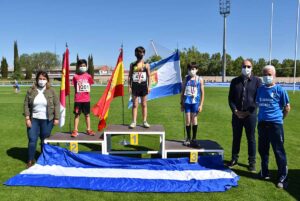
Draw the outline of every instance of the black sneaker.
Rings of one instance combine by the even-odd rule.
[[[249,171],[253,173],[257,172],[256,171],[256,168],[254,163],[251,163],[250,165],[249,163],[248,170]]]
[[[238,165],[237,160],[233,160],[235,159],[231,160],[231,161],[227,163],[227,167],[232,168],[237,165]]]
[[[192,140],[191,143],[191,147],[196,148],[200,148],[200,146],[197,141],[198,140]]]
[[[261,170],[258,174],[258,177],[262,180],[270,180],[270,178],[269,174],[263,175],[265,174],[262,174]]]

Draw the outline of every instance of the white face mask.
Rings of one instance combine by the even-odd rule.
[[[38,84],[40,87],[44,87],[46,85],[47,81],[48,80],[38,80]]]
[[[263,80],[265,84],[269,85],[273,83],[273,76],[263,76]]]
[[[252,71],[252,68],[242,68],[242,74],[245,76],[250,76]]]
[[[191,70],[188,71],[188,72],[191,77],[192,77],[196,76],[197,72],[197,70],[195,69]]]
[[[83,73],[87,71],[87,67],[82,67],[84,66],[80,67],[79,66],[79,71]]]

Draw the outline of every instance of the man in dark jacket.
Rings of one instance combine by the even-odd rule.
[[[235,78],[231,81],[229,95],[228,97],[229,105],[232,111],[232,128],[233,132],[232,153],[232,158],[228,165],[230,168],[237,165],[239,155],[241,138],[242,136],[243,128],[245,128],[248,145],[248,159],[249,163],[248,170],[252,172],[256,171],[255,165],[256,161],[256,148],[255,133],[257,113],[256,107],[256,100],[255,102],[258,87],[261,85],[261,79],[257,77],[252,74],[252,63],[248,60],[244,60],[242,66],[242,71],[241,75]]]

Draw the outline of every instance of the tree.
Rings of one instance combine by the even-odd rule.
[[[21,69],[19,62],[19,58],[18,51],[17,41],[14,41],[14,76],[13,74],[14,79],[18,79],[22,78],[22,74]]]
[[[7,59],[3,57],[1,61],[1,72],[2,78],[8,78],[8,65],[6,60]]]
[[[219,53],[214,53],[216,54],[212,54],[212,55],[209,62],[207,74],[210,75],[215,76],[219,76],[223,73],[221,71],[222,69],[222,65],[221,54]]]
[[[263,58],[259,58],[257,63],[256,61],[254,65],[253,63],[253,70],[252,70],[254,75],[258,76],[262,76],[262,70],[267,64],[266,60]]]
[[[71,61],[70,66],[76,66],[77,64],[77,62],[72,62]]]
[[[150,57],[144,62],[149,63],[150,63],[158,61],[162,59],[161,56],[157,55],[154,55]]]
[[[284,59],[281,65],[281,67],[282,68],[278,69],[276,73],[279,78],[281,76],[286,77],[293,77],[293,76],[294,60],[290,59]]]
[[[233,72],[233,61],[231,60],[231,56],[228,54],[226,54],[226,75],[229,76],[234,76],[235,74]]]
[[[242,65],[244,60],[244,58],[240,56],[238,57],[233,61],[232,66],[232,70],[231,75],[233,76],[237,76],[241,74]]]
[[[296,62],[296,77],[300,77],[300,62],[298,59]],[[294,69],[293,70],[294,72]]]
[[[92,77],[93,79],[94,77],[94,70],[93,57],[91,54],[88,58],[88,72]]]
[[[192,62],[196,62],[199,67],[200,67],[198,72],[202,71],[204,71],[200,73],[205,73],[206,70],[208,65],[207,59],[209,58],[209,54],[207,53],[201,54],[196,47],[192,46],[193,47],[186,49],[185,47],[180,53],[180,60],[182,77],[186,77],[184,76],[187,75],[188,71],[187,68],[188,64]]]
[[[198,67],[198,74],[201,75],[207,75],[208,68],[210,55],[207,53],[200,53],[198,60],[199,64],[198,62],[199,69]]]
[[[49,52],[42,52],[38,53],[35,53],[31,54],[32,60],[32,64],[35,70],[43,70],[48,71],[55,68],[55,67],[60,65],[59,56],[53,53]]]
[[[25,69],[25,79],[30,80],[32,79],[33,65],[33,61],[32,56],[31,56],[27,54],[22,54],[20,57],[20,66]]]

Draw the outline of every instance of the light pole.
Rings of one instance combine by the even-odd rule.
[[[293,93],[295,93],[296,83],[296,78],[295,80],[296,75],[297,59],[298,43],[298,38],[299,22],[299,14],[300,4],[300,0],[298,0],[297,18],[296,25],[296,32],[295,47],[294,65],[294,72],[293,83],[294,81],[293,86]]]
[[[222,71],[222,82],[224,82],[226,81],[225,77],[226,79],[226,18],[230,13],[230,0],[219,0],[220,14],[221,15],[222,15],[224,19],[223,40],[223,51],[222,62],[223,66]]]
[[[274,3],[273,0],[272,0],[271,9],[271,14],[270,29],[270,36],[269,51],[269,65],[271,65],[272,59],[272,38],[273,22],[273,9],[274,11],[273,7]]]

